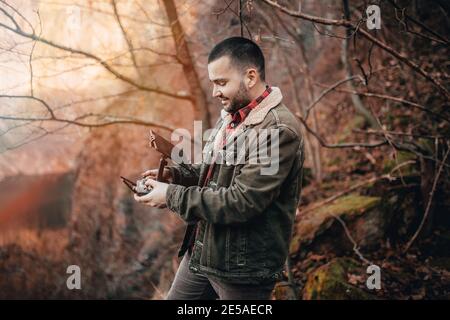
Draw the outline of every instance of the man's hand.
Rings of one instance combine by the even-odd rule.
[[[147,178],[156,179],[158,174],[158,169],[150,169],[141,174],[143,178]],[[163,182],[166,182],[171,183],[173,179],[173,178],[169,169],[168,168],[164,168],[162,179]]]
[[[167,208],[166,201],[166,195],[168,184],[151,179],[147,179],[145,183],[147,186],[151,186],[153,188],[151,192],[143,196],[139,196],[136,194],[134,194],[134,197],[137,202],[150,206],[158,208]]]

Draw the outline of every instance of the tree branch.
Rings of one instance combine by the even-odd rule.
[[[404,250],[404,253],[408,251],[412,244],[416,239],[421,231],[429,214],[432,202],[433,197],[435,192],[438,181],[442,172],[442,170],[446,161],[450,151],[450,148],[447,144],[447,150],[437,173],[434,179],[434,180],[431,191],[430,192],[428,202],[422,219],[420,224],[418,228],[412,237],[408,242]]]
[[[447,118],[438,113],[431,110],[424,106],[417,103],[400,98],[383,94],[371,92],[362,92],[345,89],[337,89],[335,84],[330,87],[327,85],[316,83],[316,85],[327,88],[331,89],[331,91],[339,92],[354,94],[368,97],[372,97],[382,99],[393,101],[404,104],[409,105],[424,112],[429,113],[438,118],[445,121],[450,123],[450,119]],[[330,90],[323,91],[327,94],[330,92]]]
[[[49,113],[49,117],[24,117],[8,116],[0,115],[0,119],[11,121],[46,121],[61,122],[75,125],[83,127],[95,128],[96,127],[103,127],[116,124],[131,124],[145,126],[149,126],[171,131],[176,130],[173,128],[165,125],[161,125],[153,122],[145,121],[137,119],[130,117],[120,117],[112,115],[88,113],[80,116],[72,120],[68,119],[58,118],[54,113],[50,106],[44,100],[37,98],[33,96],[19,95],[0,95],[0,98],[10,98],[29,99],[34,100],[42,104]],[[100,123],[87,123],[79,121],[90,117],[103,118],[115,118],[116,120],[109,121]]]
[[[307,125],[306,121],[302,118],[300,114],[298,112],[294,115],[296,115],[299,120],[300,120],[307,130],[309,132],[318,140],[321,145],[322,146],[328,148],[351,148],[356,147],[373,148],[381,146],[386,144],[389,142],[386,140],[377,142],[372,144],[370,143],[345,143],[333,144],[329,144],[321,137]]]
[[[29,33],[24,31],[19,27],[17,23],[15,24],[16,28],[13,28],[0,22],[0,26],[18,35],[32,40],[37,41],[58,49],[68,52],[81,55],[94,60],[104,67],[108,71],[119,79],[141,90],[146,91],[152,92],[174,98],[185,100],[192,101],[192,97],[189,95],[172,93],[158,88],[149,87],[136,82],[132,79],[122,74],[117,71],[105,61],[99,57],[91,53],[81,50],[76,49],[63,45],[54,42],[46,39],[39,36],[34,33]],[[13,19],[6,11],[1,8],[0,9],[4,14]],[[143,48],[147,50],[149,48]]]
[[[361,28],[358,28],[358,32],[364,37],[385,51],[389,53],[407,65],[435,85],[446,98],[448,100],[450,100],[450,92],[435,78],[414,62],[391,47],[373,36],[368,32]],[[302,12],[291,10],[271,0],[262,0],[267,4],[291,16],[317,23],[327,25],[331,25],[350,28],[355,31],[356,27],[351,21],[341,19],[329,19],[306,14]]]

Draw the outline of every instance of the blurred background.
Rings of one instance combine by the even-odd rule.
[[[450,4],[442,0],[381,1],[239,0],[63,0],[45,1],[0,0],[0,298],[24,298],[39,299],[120,298],[163,299],[180,264],[176,256],[186,225],[170,211],[139,206],[118,176],[137,178],[144,171],[158,166],[159,155],[147,146],[150,128],[169,139],[173,129],[183,128],[193,133],[193,120],[202,120],[204,130],[214,125],[222,106],[213,99],[207,72],[207,55],[215,44],[230,36],[245,36],[260,44],[266,58],[266,78],[270,85],[281,87],[285,104],[299,117],[305,141],[304,183],[285,276],[272,292],[275,299],[448,299],[450,287],[449,106],[449,54]],[[80,265],[82,277],[82,290],[67,290],[67,265]],[[382,289],[368,290],[366,267],[374,263],[382,269]],[[368,30],[368,5],[375,4],[379,7],[380,29]]]

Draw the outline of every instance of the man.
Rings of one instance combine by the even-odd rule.
[[[193,170],[187,170],[179,166],[168,167],[163,178],[170,183],[154,181],[156,170],[150,170],[142,174],[149,179],[145,183],[153,188],[152,192],[142,197],[135,196],[136,201],[159,208],[166,206],[189,224],[179,254],[183,258],[166,299],[227,299],[269,299],[276,281],[280,279],[288,251],[296,209],[301,191],[302,171],[304,158],[302,138],[298,121],[282,102],[282,95],[279,88],[268,86],[265,81],[265,66],[263,52],[253,41],[239,37],[231,37],[217,44],[210,53],[208,59],[208,74],[213,86],[213,97],[220,99],[223,109],[214,131],[203,150],[214,162],[209,161],[191,166]],[[244,151],[245,161],[229,161],[228,154],[220,153],[249,132],[261,132],[265,130],[272,130],[269,136],[278,138],[268,141],[276,147],[276,170],[264,172],[267,163],[250,161],[250,145],[245,145],[235,152]]]

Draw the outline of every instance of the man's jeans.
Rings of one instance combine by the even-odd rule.
[[[211,279],[206,276],[192,273],[188,267],[190,256],[188,252],[186,252],[179,267],[174,280],[166,298],[168,300],[213,300],[218,298],[221,300],[266,300],[270,299],[271,293],[274,287],[275,282],[260,285],[234,284],[226,283]]]

